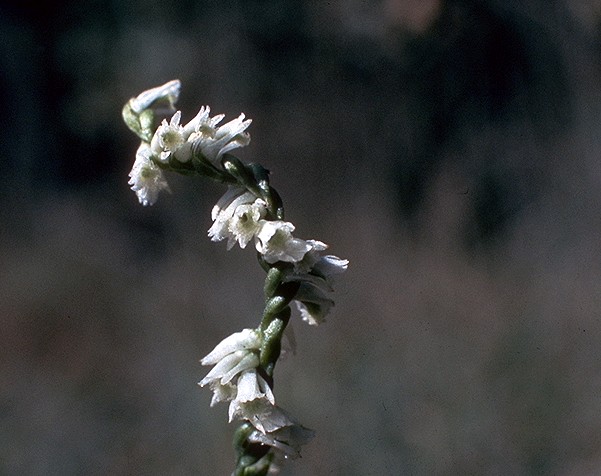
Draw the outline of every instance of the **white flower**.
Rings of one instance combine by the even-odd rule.
[[[226,116],[224,114],[220,114],[211,118],[210,115],[210,106],[202,106],[198,114],[185,126],[185,130],[190,141],[193,142],[197,140],[203,133],[211,137],[215,136],[217,124]]]
[[[220,159],[222,155],[236,148],[248,145],[250,141],[250,135],[244,131],[246,130],[252,121],[250,119],[244,120],[246,115],[242,114],[237,118],[219,127],[215,126],[223,119],[223,115],[216,116],[212,119],[208,117],[209,109],[207,106],[206,114],[199,122],[194,133],[190,135],[189,140],[192,144],[192,149],[194,154],[200,153],[207,159],[215,163]]]
[[[211,118],[209,114],[211,108],[203,106],[195,117],[185,125],[181,125],[181,111],[177,111],[168,122],[164,119],[152,138],[151,147],[154,156],[166,163],[172,156],[180,162],[188,162],[194,154],[202,154],[205,158],[214,162],[218,161],[223,154],[235,148],[247,145],[250,141],[250,135],[244,132],[252,120],[244,120],[244,114],[222,126],[216,126],[224,117],[223,113]]]
[[[153,163],[150,157],[151,153],[149,145],[143,142],[137,150],[135,162],[129,174],[130,179],[128,183],[133,191],[135,191],[141,204],[145,206],[154,204],[156,201],[161,190],[169,190],[169,188],[162,171],[157,165]]]
[[[312,248],[301,261],[295,264],[293,272],[285,277],[285,281],[295,281],[300,282],[300,287],[294,298],[294,302],[303,320],[311,325],[318,325],[324,321],[326,316],[335,302],[327,297],[327,293],[333,291],[332,286],[335,276],[347,270],[349,261],[332,255],[321,256],[321,252],[328,248],[324,242],[312,240],[306,240]]]
[[[262,254],[267,263],[273,264],[279,261],[289,262],[293,263],[301,261],[305,255],[312,247],[307,241],[300,239],[294,238],[291,233],[295,228],[292,223],[280,221],[273,221],[261,220],[261,227],[255,238],[255,243],[257,251]]]
[[[155,103],[162,103],[167,102],[167,106],[166,111],[158,109],[154,112],[168,114],[174,112],[174,104],[177,100],[179,96],[181,85],[180,80],[172,80],[160,86],[144,91],[136,97],[131,99],[129,104],[134,113],[139,114],[144,110],[149,108]]]
[[[321,252],[327,249],[329,246],[322,242],[314,240],[306,240],[313,247],[305,256],[302,261],[296,264],[294,269],[297,276],[301,276],[305,274],[309,274],[323,278],[330,287],[333,283],[334,276],[342,273],[347,270],[349,261],[332,255],[321,256]]]
[[[256,417],[257,412],[257,408],[269,408],[275,404],[275,399],[272,391],[267,382],[257,373],[256,368],[252,368],[241,373],[238,379],[236,396],[231,402],[229,408],[229,420],[230,422],[237,418],[249,420]]]
[[[261,227],[260,222],[266,212],[266,202],[261,199],[257,199],[251,204],[246,204],[238,206],[229,222],[228,229],[231,234],[228,241],[228,249],[230,249],[237,240],[241,248],[245,248],[248,243],[252,240]]]
[[[261,226],[259,221],[265,216],[266,210],[266,203],[262,199],[254,197],[255,195],[242,189],[231,187],[212,210],[212,217],[214,222],[208,233],[213,241],[220,241],[228,237],[227,249],[230,250],[237,241],[242,249],[246,246],[259,230]]]
[[[191,156],[191,144],[186,142],[188,135],[184,126],[180,126],[181,115],[181,111],[177,111],[172,117],[169,123],[164,119],[152,138],[151,145],[152,152],[161,162],[167,162],[173,155],[179,162],[186,162],[190,160]]]
[[[244,329],[243,331],[233,334],[222,341],[206,356],[201,361],[201,365],[214,365],[213,369],[199,382],[200,387],[208,384],[214,393],[211,403],[211,407],[219,402],[232,400],[237,395],[237,381],[240,375],[247,370],[256,368],[259,364],[258,350],[261,344],[260,333],[254,329]]]

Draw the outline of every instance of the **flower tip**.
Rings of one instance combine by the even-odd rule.
[[[154,102],[165,100],[169,103],[169,107],[172,108],[174,103],[178,100],[181,88],[181,81],[177,79],[168,82],[160,86],[144,91],[136,97],[131,99],[129,104],[132,110],[137,114],[141,113],[145,109],[150,108]]]

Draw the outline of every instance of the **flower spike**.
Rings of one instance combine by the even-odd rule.
[[[243,250],[253,241],[259,263],[267,274],[263,288],[265,302],[258,327],[244,329],[225,338],[201,360],[202,366],[213,366],[198,385],[212,389],[211,407],[221,402],[229,402],[228,421],[241,420],[240,427],[235,431],[234,445],[237,457],[235,476],[277,474],[285,461],[299,456],[301,447],[314,437],[314,432],[304,427],[278,405],[273,391],[275,366],[281,355],[286,330],[293,345],[294,339],[289,321],[292,317],[291,305],[296,308],[301,319],[311,325],[321,324],[334,305],[331,295],[335,278],[348,269],[348,260],[324,253],[328,246],[319,240],[306,240],[293,236],[296,227],[284,218],[284,208],[280,195],[269,183],[269,171],[258,164],[246,164],[232,155],[232,151],[250,144],[250,136],[247,131],[252,121],[243,114],[221,125],[225,115],[210,116],[210,106],[202,106],[197,114],[187,123],[183,122],[181,111],[174,109],[182,87],[178,79],[143,92],[128,101],[123,110],[123,117],[127,125],[141,140],[128,182],[142,205],[153,205],[162,191],[170,191],[165,173],[203,176],[229,187],[211,211],[212,224],[207,233],[212,241],[227,241],[228,251],[238,244]]]

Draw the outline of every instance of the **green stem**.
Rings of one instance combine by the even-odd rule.
[[[267,475],[271,462],[272,458],[268,455],[269,447],[259,444],[249,442],[248,438],[255,429],[249,422],[243,422],[234,433],[233,444],[237,458],[234,476],[262,476]]]
[[[266,301],[259,329],[262,335],[262,342],[259,351],[259,372],[272,388],[274,369],[281,352],[281,345],[283,334],[291,316],[290,303],[298,291],[300,284],[296,282],[284,282],[287,273],[291,268],[292,264],[280,262],[269,265],[259,253],[259,262],[267,274],[264,287]],[[238,186],[249,191],[267,203],[267,220],[284,220],[284,210],[282,201],[278,193],[269,183],[269,171],[256,163],[247,166],[234,156],[226,154],[221,161],[222,168],[217,167],[203,157],[194,157],[189,162],[183,163],[174,160],[167,164],[158,163],[160,167],[186,175],[201,175],[218,182]],[[266,445],[249,443],[248,438],[255,429],[249,422],[243,422],[235,432],[233,444],[237,455],[236,468],[233,476],[266,476],[272,463],[273,456]]]

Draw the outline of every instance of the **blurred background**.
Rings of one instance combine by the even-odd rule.
[[[278,403],[318,434],[283,475],[598,475],[601,465],[601,2],[589,0],[452,0],[214,1],[86,0],[37,3],[6,0],[0,4],[0,87],[2,144],[0,158],[0,475],[226,475],[234,468],[226,405],[209,408],[211,392],[195,385],[208,371],[197,362],[223,337],[259,321],[263,274],[252,252],[209,242],[210,209],[225,190],[209,181],[169,176],[172,194],[163,194],[154,207],[142,208],[126,183],[139,141],[120,121],[122,104],[141,91],[178,77],[183,83],[179,106],[188,120],[205,104],[232,119],[242,112],[253,119],[250,145],[236,155],[269,168],[299,237],[325,240],[333,253],[352,262],[335,290],[336,307],[324,325],[313,329],[294,317],[297,351],[275,369]]]

